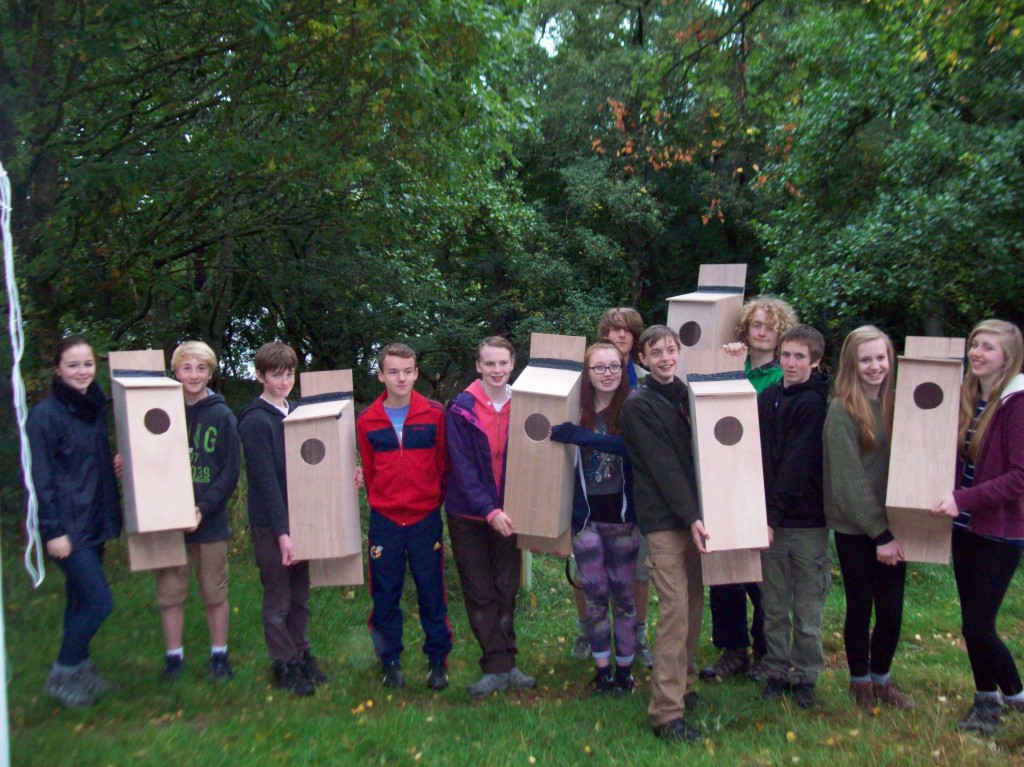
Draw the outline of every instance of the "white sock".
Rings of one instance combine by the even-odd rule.
[[[184,658],[184,651],[183,647],[179,647],[179,648],[171,650],[166,650],[166,657],[176,657],[183,660]]]
[[[211,646],[211,655],[222,654],[227,654],[228,648],[226,644],[222,646]]]

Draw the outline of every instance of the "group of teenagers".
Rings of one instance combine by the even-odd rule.
[[[764,699],[790,698],[801,708],[815,706],[815,685],[823,664],[822,611],[830,586],[829,529],[834,535],[846,598],[844,637],[852,701],[860,708],[915,706],[889,676],[901,630],[906,564],[901,543],[889,527],[885,510],[894,397],[895,358],[891,339],[874,325],[856,328],[845,339],[832,382],[819,371],[825,340],[779,298],[765,296],[744,303],[728,353],[745,356],[745,373],[757,392],[769,545],[761,554],[763,582],[710,587],[712,642],[721,655],[698,674],[695,660],[703,613],[702,557],[708,540],[699,505],[687,387],[677,375],[682,349],[678,335],[664,324],[643,328],[640,314],[628,307],[607,310],[584,357],[579,419],[551,427],[550,440],[573,446],[576,479],[570,530],[579,588],[579,634],[572,653],[590,650],[596,694],[631,694],[635,655],[652,668],[648,721],[655,736],[667,740],[697,740],[702,734],[684,718],[686,710],[702,704],[695,681],[741,675],[763,683]],[[452,642],[444,580],[443,508],[470,627],[481,649],[480,676],[466,688],[472,699],[538,683],[520,668],[514,619],[522,564],[514,522],[503,510],[515,350],[507,338],[486,337],[476,349],[477,378],[446,407],[414,391],[418,371],[414,349],[395,342],[379,351],[376,373],[385,391],[358,416],[356,428],[361,464],[352,480],[367,493],[370,512],[366,549],[372,610],[367,623],[386,689],[404,687],[401,596],[407,568],[416,584],[428,688],[445,690]],[[283,420],[297,405],[290,400],[298,361],[293,349],[276,340],[261,347],[252,362],[263,391],[237,417],[209,386],[218,362],[208,344],[192,340],[175,349],[170,367],[182,385],[191,456],[197,527],[185,534],[188,564],[156,571],[156,591],[166,648],[164,679],[175,680],[184,669],[184,605],[194,569],[210,632],[209,676],[229,680],[227,576],[228,504],[245,458],[250,535],[263,589],[263,627],[276,685],[295,695],[310,695],[325,678],[307,639],[309,563],[295,559],[290,538]],[[964,637],[976,686],[974,702],[958,727],[991,734],[1006,710],[1024,711],[1024,687],[1012,656],[996,632],[997,614],[1024,548],[1024,342],[1015,324],[987,319],[971,331],[961,395],[956,482],[931,511],[953,519],[952,556]],[[117,686],[101,675],[89,655],[90,642],[113,607],[102,565],[104,544],[120,535],[119,458],[111,453],[105,413],[107,398],[95,381],[96,357],[86,339],[73,335],[57,345],[51,394],[32,409],[28,424],[41,537],[66,577],[63,643],[43,689],[66,707],[86,706]],[[648,578],[657,588],[660,615],[652,657],[647,640]],[[748,631],[747,599],[754,609]]]

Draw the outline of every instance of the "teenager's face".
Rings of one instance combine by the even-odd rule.
[[[66,349],[61,356],[59,365],[56,372],[62,383],[84,395],[94,378],[96,371],[95,358],[92,348],[86,344],[79,344]]]
[[[496,389],[506,386],[514,366],[514,362],[511,352],[506,348],[491,346],[483,346],[479,352],[476,364],[476,369],[485,384]]]
[[[257,378],[263,386],[263,391],[270,399],[280,401],[286,400],[294,387],[295,377],[295,369],[279,369],[257,374]]]
[[[794,341],[789,341],[782,344],[779,361],[783,371],[783,381],[784,387],[805,382],[809,380],[812,370],[818,366],[819,361],[811,361],[810,353],[806,344]]]
[[[613,392],[619,387],[623,372],[620,355],[611,349],[599,349],[592,354],[588,362],[587,376],[589,381],[597,392]]]
[[[967,354],[972,373],[981,381],[993,381],[1003,370],[1007,363],[1007,356],[1002,346],[998,333],[982,332],[974,336]]]
[[[378,379],[385,384],[390,399],[403,400],[410,397],[414,383],[418,376],[418,370],[414,358],[405,358],[393,355],[386,355],[378,371]]]
[[[747,345],[750,349],[762,352],[769,352],[774,353],[778,344],[779,333],[770,323],[763,309],[758,309],[751,315],[748,331]]]
[[[624,357],[628,358],[632,350],[635,340],[633,333],[625,327],[617,327],[609,329],[608,338],[618,349]]]
[[[650,371],[656,382],[665,384],[669,383],[674,379],[679,360],[680,350],[678,346],[672,338],[667,336],[654,343],[649,345],[641,355],[641,360]]]
[[[212,377],[213,371],[207,362],[195,357],[185,357],[174,372],[176,378],[182,385],[186,398],[195,398],[205,394],[208,384]]]
[[[858,381],[865,394],[870,398],[877,398],[879,390],[889,371],[890,365],[887,346],[884,339],[880,338],[869,341],[865,341],[857,346],[857,371]]]

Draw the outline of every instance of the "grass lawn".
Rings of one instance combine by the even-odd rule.
[[[365,588],[313,590],[310,636],[330,682],[309,699],[293,699],[272,687],[260,620],[260,587],[241,510],[235,508],[231,554],[231,655],[237,678],[215,685],[204,674],[209,641],[195,588],[187,607],[186,672],[174,686],[161,683],[162,643],[152,575],[129,573],[123,541],[108,548],[108,574],[114,586],[115,611],[93,643],[93,659],[122,689],[83,711],[63,710],[40,691],[59,646],[64,576],[50,564],[44,586],[34,591],[21,565],[20,534],[7,526],[2,547],[12,761],[14,765],[320,765],[327,764],[576,765],[659,765],[683,760],[690,765],[1024,765],[1024,717],[1008,715],[994,739],[961,735],[954,726],[970,704],[973,686],[959,630],[958,605],[950,568],[911,565],[902,640],[894,668],[895,679],[919,702],[918,710],[906,713],[883,709],[872,715],[856,712],[846,690],[847,677],[840,633],[844,606],[837,566],[825,616],[826,669],[819,684],[819,704],[814,712],[759,700],[760,687],[739,679],[701,685],[702,705],[687,716],[707,735],[703,744],[663,744],[652,737],[645,723],[649,684],[646,669],[637,669],[637,694],[620,700],[590,696],[591,664],[569,658],[576,622],[561,559],[535,557],[533,592],[521,594],[517,620],[521,667],[541,679],[537,691],[509,693],[476,703],[464,691],[478,674],[478,650],[467,623],[457,576],[450,562],[446,573],[455,646],[451,658],[451,687],[441,694],[425,689],[426,667],[411,580],[405,592],[407,689],[384,694],[365,622],[371,605]],[[1018,581],[1002,610],[1000,628],[1021,660],[1024,601]],[[698,662],[714,659],[707,612]],[[656,636],[657,604],[652,598],[652,633]]]

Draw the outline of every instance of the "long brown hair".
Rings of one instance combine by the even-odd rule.
[[[613,395],[611,403],[605,412],[605,425],[608,434],[620,434],[619,423],[619,416],[622,404],[630,392],[628,377],[625,370],[625,360],[621,353],[615,345],[606,341],[600,341],[589,346],[585,352],[584,365],[584,375],[582,380],[580,426],[593,431],[596,424],[595,389],[589,378],[589,368],[591,359],[596,352],[606,350],[613,351],[623,366],[619,385]]]
[[[963,446],[981,394],[981,384],[968,365],[961,390],[959,422],[958,447],[961,457],[969,457],[972,461],[976,460],[986,431],[1001,403],[1001,394],[1010,382],[1021,370],[1024,359],[1024,342],[1020,329],[1012,323],[996,319],[987,319],[975,326],[967,340],[968,356],[975,337],[984,332],[998,335],[1000,345],[1006,357],[1006,364],[994,382],[985,407],[979,419],[965,456]]]
[[[832,396],[839,401],[849,414],[857,430],[861,450],[866,451],[879,446],[874,432],[875,424],[869,400],[861,388],[858,373],[859,348],[861,344],[880,339],[884,341],[889,362],[889,369],[879,388],[878,399],[880,403],[886,442],[890,440],[893,420],[895,363],[893,345],[889,336],[875,326],[865,325],[850,331],[844,342],[839,357],[838,372],[833,385]]]

